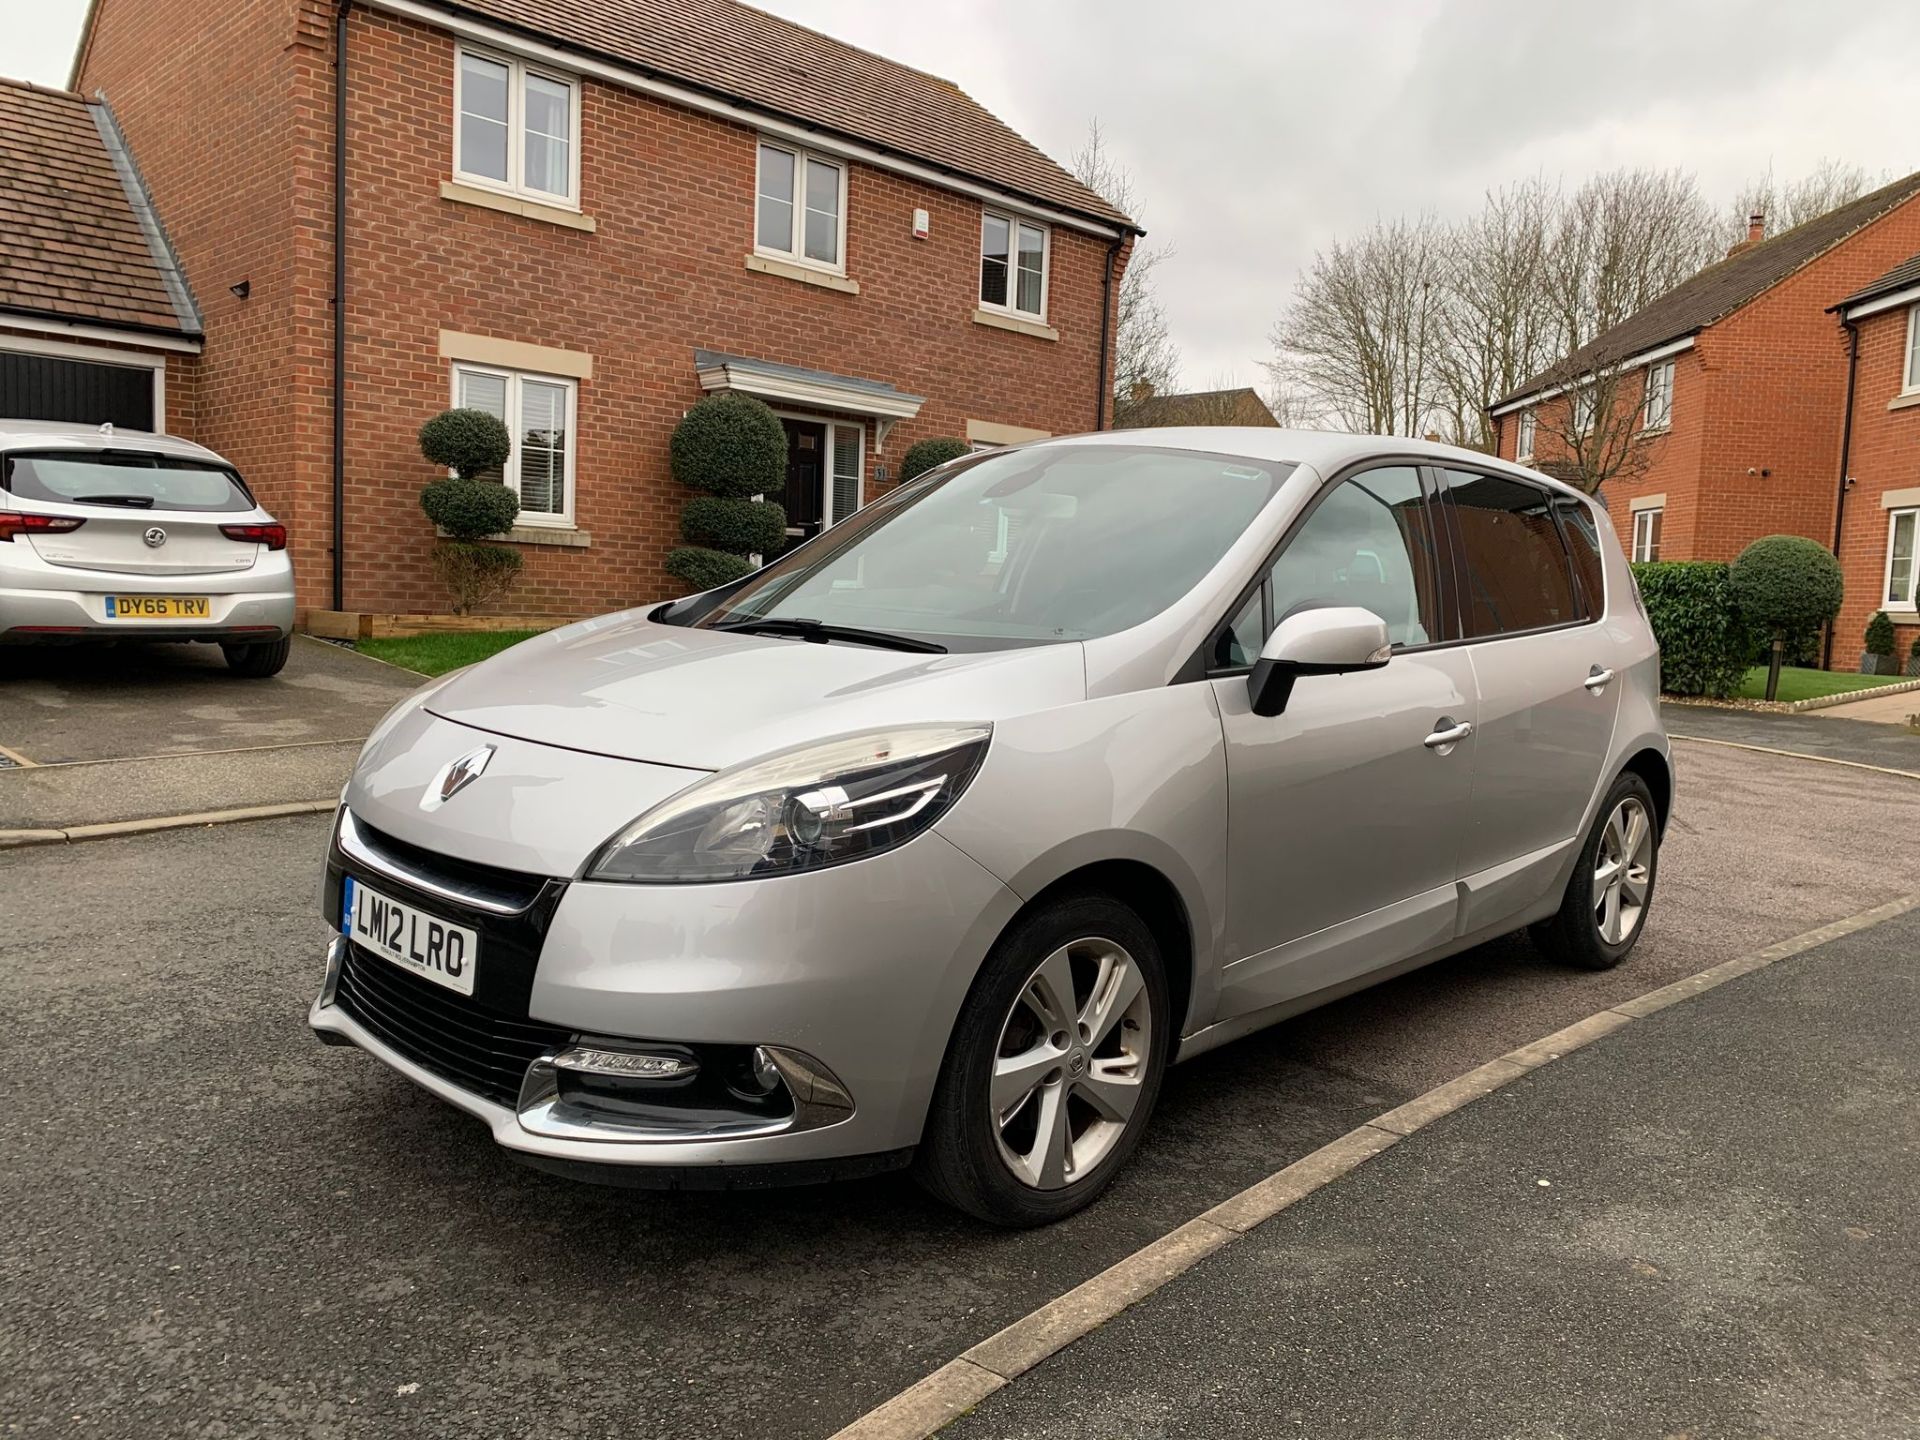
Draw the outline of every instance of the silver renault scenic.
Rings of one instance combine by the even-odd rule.
[[[930,471],[731,587],[569,626],[428,686],[389,715],[370,739],[344,794],[327,860],[323,913],[336,932],[310,1023],[325,1042],[355,1045],[490,1126],[495,1139],[533,1164],[570,1175],[660,1186],[757,1185],[912,1167],[938,1196],[1006,1226],[1049,1223],[1098,1197],[1139,1143],[1167,1066],[1307,1008],[1525,926],[1552,957],[1585,968],[1617,966],[1644,930],[1674,778],[1658,714],[1658,649],[1610,525],[1589,499],[1542,476],[1465,450],[1401,440],[1269,430],[1191,429],[1097,434],[972,455]]]

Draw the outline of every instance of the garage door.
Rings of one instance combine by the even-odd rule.
[[[151,431],[155,428],[154,386],[156,372],[151,368],[105,364],[17,352],[0,352],[0,418],[50,420],[94,424],[111,423],[120,428]]]

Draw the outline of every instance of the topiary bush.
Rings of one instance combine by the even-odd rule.
[[[733,555],[774,554],[786,543],[786,517],[783,507],[772,503],[702,495],[689,501],[683,513],[682,534],[691,545],[726,552]]]
[[[786,543],[786,515],[781,505],[748,497],[784,492],[787,462],[787,436],[777,417],[763,402],[742,394],[726,392],[703,398],[685,414],[670,439],[671,472],[682,484],[707,493],[689,501],[682,515],[682,534],[689,545],[671,552],[665,565],[668,573],[702,591],[724,584],[752,571],[751,554],[771,559]]]
[[[1660,647],[1662,690],[1677,695],[1728,698],[1737,692],[1749,666],[1750,631],[1734,600],[1728,565],[1716,562],[1652,562],[1631,566]]]
[[[970,453],[971,448],[966,441],[953,437],[936,437],[918,441],[907,450],[901,462],[899,473],[899,483],[906,483],[938,465]]]
[[[474,541],[510,530],[519,511],[518,497],[501,482],[450,477],[429,483],[421,492],[421,507],[438,528],[457,541]]]
[[[755,566],[744,557],[704,547],[682,547],[669,552],[664,567],[668,574],[688,584],[694,593],[709,590],[732,582],[751,572]]]
[[[733,392],[724,392],[701,399],[685,414],[670,439],[671,474],[688,488],[731,499],[784,492],[788,445],[784,429],[769,407],[753,397]]]
[[[421,453],[434,465],[456,472],[424,485],[419,501],[424,512],[444,535],[432,556],[435,572],[447,589],[454,614],[463,615],[504,595],[515,583],[524,562],[520,552],[507,546],[474,543],[511,529],[520,508],[517,495],[498,480],[477,477],[502,469],[511,453],[511,439],[503,422],[485,412],[472,409],[452,409],[430,419],[420,430]]]
[[[462,478],[471,479],[504,466],[511,454],[511,436],[503,421],[484,411],[469,408],[447,410],[427,421],[420,430],[419,441],[423,455],[434,464],[451,469]]]
[[[1892,621],[1884,611],[1876,611],[1866,627],[1864,637],[1865,652],[1890,659],[1895,653],[1896,635]]]
[[[1782,654],[1788,636],[1830,623],[1844,599],[1844,576],[1838,560],[1818,543],[1800,536],[1772,535],[1753,541],[1732,563],[1729,576],[1736,605],[1749,624],[1773,637],[1776,657]],[[1766,699],[1776,699],[1778,666],[1770,667]]]

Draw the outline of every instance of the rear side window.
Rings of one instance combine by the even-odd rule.
[[[1571,559],[1584,618],[1596,619],[1604,612],[1604,581],[1597,524],[1591,507],[1569,496],[1556,496],[1552,502],[1561,522],[1562,535]]]
[[[253,498],[235,471],[217,464],[139,452],[77,452],[17,453],[8,456],[0,473],[7,490],[22,500],[133,509],[220,513],[243,512],[254,508]]]
[[[1478,639],[1572,624],[1586,618],[1575,594],[1573,571],[1548,490],[1517,479],[1448,469],[1441,472],[1465,565],[1461,608],[1468,638]]]

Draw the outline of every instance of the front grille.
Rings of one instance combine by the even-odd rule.
[[[573,1032],[490,1009],[463,995],[414,975],[356,945],[349,945],[343,958],[335,1002],[383,1042],[423,1068],[469,1091],[509,1107],[516,1105],[525,1071],[534,1059],[571,1041]]]
[[[410,871],[432,881],[452,894],[469,896],[518,911],[531,905],[548,882],[545,877],[454,857],[417,846],[383,832],[355,814],[351,821],[362,845],[376,857],[386,861],[389,871],[403,876]]]

